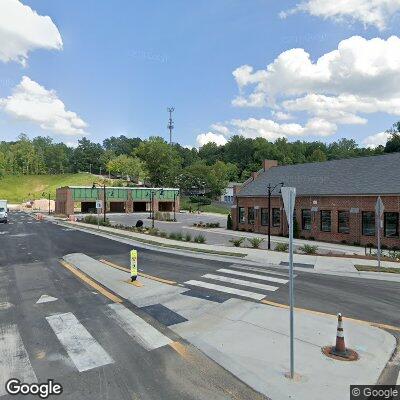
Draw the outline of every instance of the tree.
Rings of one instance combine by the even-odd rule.
[[[129,138],[124,135],[121,135],[118,137],[111,136],[103,141],[103,146],[106,151],[111,151],[118,156],[124,154],[129,156],[133,154],[134,149],[138,147],[142,141],[140,138]]]
[[[387,153],[396,152],[400,152],[400,121],[396,123],[395,123],[392,128],[387,131],[391,136],[387,142],[384,151]]]
[[[78,141],[78,146],[74,150],[72,158],[72,163],[74,172],[89,172],[90,170],[95,173],[99,173],[101,168],[103,171],[105,167],[101,160],[103,155],[104,151],[101,145],[97,143],[92,142],[85,137],[84,137]]]
[[[327,157],[325,153],[320,149],[315,149],[311,155],[309,159],[310,162],[322,162],[327,160]]]
[[[219,146],[215,143],[213,142],[209,142],[201,147],[199,150],[199,157],[203,160],[209,165],[210,165],[214,164],[217,160],[221,160],[222,158],[224,146]]]
[[[130,177],[137,181],[141,180],[142,181],[147,178],[147,173],[143,162],[139,158],[135,157],[130,157],[126,155],[122,155],[110,160],[107,164],[107,169],[112,173]]]
[[[182,161],[176,149],[170,145],[166,143],[164,139],[160,137],[150,137],[148,141],[143,141],[134,152],[134,155],[140,158],[145,164],[151,184],[158,187],[169,186],[175,186],[179,172],[181,168]]]

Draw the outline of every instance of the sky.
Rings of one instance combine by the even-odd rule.
[[[388,127],[400,119],[400,0],[199,0],[140,1],[132,0],[67,0],[0,0],[0,140],[14,140],[22,131],[30,137],[42,135],[74,146],[83,135],[96,142],[123,134],[130,137],[168,136],[168,107],[175,107],[173,140],[181,145],[198,147],[210,141],[223,145],[234,133],[253,138],[260,136],[272,141],[284,136],[289,140],[320,140],[328,143],[344,137],[354,139],[362,146],[374,146],[386,143]]]

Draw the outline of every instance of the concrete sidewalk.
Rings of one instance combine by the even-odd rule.
[[[334,344],[335,340],[337,322],[336,318],[299,311],[295,311],[295,372],[300,376],[295,381],[285,377],[290,365],[289,346],[289,311],[236,299],[231,299],[199,318],[174,326],[174,330],[236,376],[253,388],[274,400],[285,400],[289,399],[304,400],[322,398],[326,400],[349,399],[350,384],[375,384],[394,350],[396,342],[392,335],[381,329],[344,320],[347,346],[357,351],[360,357],[359,361],[349,362],[339,361],[328,358],[321,351],[321,347]]]
[[[360,359],[354,362],[344,362],[331,359],[322,354],[321,347],[335,343],[337,319],[333,316],[302,310],[295,310],[295,369],[300,378],[293,381],[284,376],[289,368],[289,313],[287,309],[236,299],[232,299],[219,303],[183,295],[187,288],[168,285],[141,277],[142,287],[138,288],[127,283],[130,274],[110,267],[83,254],[72,254],[64,257],[65,260],[123,298],[140,307],[155,305],[162,305],[184,317],[187,321],[170,325],[169,328],[204,352],[208,356],[254,389],[274,400],[308,400],[312,398],[321,398],[329,400],[349,399],[349,384],[375,384],[394,350],[396,343],[395,338],[385,331],[367,324],[344,320],[346,345],[359,353]]]

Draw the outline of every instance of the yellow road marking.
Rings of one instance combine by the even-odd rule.
[[[190,357],[189,353],[185,345],[177,341],[175,341],[169,344],[169,346],[173,348],[176,352],[184,358],[187,359]]]
[[[92,287],[99,292],[112,301],[116,303],[121,303],[124,301],[118,297],[104,288],[100,285],[94,281],[85,274],[74,267],[70,264],[62,260],[59,260],[60,264],[71,272],[83,281]]]
[[[137,287],[143,287],[143,284],[141,282],[137,281],[131,281],[130,279],[128,280],[124,280],[123,282],[130,284]]]
[[[151,275],[140,272],[138,272],[138,275],[148,279],[171,285],[175,285],[178,283],[175,281],[168,280]],[[119,265],[104,259],[100,259],[99,261],[117,269],[130,273],[130,269]]]
[[[387,329],[400,332],[400,327],[369,321],[362,320],[349,317],[345,317],[345,320],[347,320],[358,323],[363,324],[369,325],[383,329]],[[308,313],[316,315],[326,316],[330,317],[337,318],[337,315],[308,309],[296,307],[294,307],[294,310]],[[261,303],[272,306],[282,308],[289,309],[289,305],[274,302],[266,300],[261,300]]]

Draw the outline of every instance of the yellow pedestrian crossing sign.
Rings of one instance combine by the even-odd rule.
[[[130,255],[131,274],[131,281],[133,281],[137,279],[138,271],[138,257],[137,250],[131,250]]]

